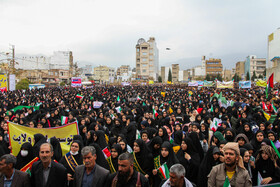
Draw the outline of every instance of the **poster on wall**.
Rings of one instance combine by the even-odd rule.
[[[12,74],[10,75],[9,76],[9,89],[10,91],[14,91],[16,87],[15,80],[15,76],[16,75]]]
[[[71,80],[71,86],[74,87],[81,87],[82,85],[82,79],[79,77],[72,77]]]
[[[5,74],[0,74],[0,91],[2,92],[7,91],[7,75]]]

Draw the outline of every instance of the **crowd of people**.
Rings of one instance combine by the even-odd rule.
[[[48,128],[62,126],[61,116],[68,116],[68,123],[78,121],[79,135],[75,135],[70,145],[69,153],[63,155],[59,140],[54,137],[48,139],[40,133],[34,135],[33,145],[28,142],[22,144],[20,152],[16,155],[16,162],[11,161],[11,167],[20,170],[36,157],[40,160],[32,165],[30,185],[37,186],[41,185],[46,186],[56,182],[56,177],[64,181],[60,184],[56,183],[56,186],[66,185],[71,186],[130,186],[126,183],[143,186],[221,186],[228,180],[231,186],[247,186],[260,184],[270,184],[280,182],[280,163],[279,156],[280,144],[279,140],[280,126],[280,101],[277,84],[266,96],[264,87],[254,87],[250,89],[219,89],[203,87],[188,87],[184,85],[151,85],[149,86],[96,86],[92,88],[70,88],[64,87],[23,90],[0,93],[0,119],[1,123],[0,140],[0,156],[8,154],[13,150],[9,143],[8,121],[32,128]],[[164,166],[171,172],[168,180],[160,168]],[[4,156],[0,161],[0,172],[4,174],[1,160],[14,160]],[[53,165],[59,170],[59,175],[54,175]],[[13,111],[16,106],[28,106],[28,107]],[[109,158],[104,153],[105,148],[110,151]],[[104,103],[99,106],[93,105],[96,101]],[[52,161],[44,162],[50,156]],[[221,97],[228,102],[221,102]],[[183,166],[185,172],[180,172]],[[176,175],[181,179],[176,181]],[[220,123],[215,126],[215,121]],[[53,181],[48,181],[48,176]],[[40,178],[36,175],[45,176]],[[41,173],[35,171],[40,169]]]

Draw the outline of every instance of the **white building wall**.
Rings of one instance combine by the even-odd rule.
[[[55,51],[52,57],[51,56],[50,69],[60,69],[69,70],[70,66],[69,60],[70,58],[70,51]]]
[[[194,76],[205,76],[205,69],[203,70],[204,69],[200,66],[196,66],[195,68],[194,66]]]
[[[179,82],[183,81],[183,70],[179,70],[179,76],[178,80]]]
[[[273,59],[275,57],[280,56],[280,28],[277,29],[277,30],[268,36],[268,52],[267,63],[267,67],[270,68],[272,67],[272,63],[271,59]]]
[[[15,68],[18,69],[29,70],[33,70],[37,69],[40,70],[45,69],[49,69],[50,59],[49,57],[40,56],[23,56],[25,57],[17,58],[16,61]]]

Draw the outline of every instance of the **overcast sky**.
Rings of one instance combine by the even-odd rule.
[[[15,45],[17,55],[43,55],[50,56],[55,51],[72,50],[74,61],[81,65],[89,64],[96,65],[106,65],[114,67],[128,64],[135,68],[135,46],[139,38],[148,40],[150,36],[155,37],[159,49],[160,65],[168,65],[172,63],[188,61],[192,60],[191,66],[200,65],[201,56],[221,58],[225,68],[234,67],[236,62],[243,59],[252,54],[267,58],[267,36],[280,27],[279,0],[140,0],[39,0],[0,0],[0,52],[5,52],[9,50],[9,44]],[[172,50],[165,51],[166,47]]]

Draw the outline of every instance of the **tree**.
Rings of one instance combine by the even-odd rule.
[[[60,86],[65,86],[65,82],[63,80],[61,83],[60,81]]]
[[[263,74],[264,77],[266,77],[266,69],[265,67]]]
[[[250,76],[249,72],[247,72],[246,77],[247,82],[249,79],[250,81]]]
[[[218,72],[217,79],[220,81],[222,81],[222,77]]]
[[[162,77],[160,76],[158,76],[158,82],[161,83],[162,81]]]
[[[262,79],[263,79],[263,75],[261,74],[259,74],[259,78]]]
[[[172,76],[171,69],[169,67],[168,80],[168,81],[172,82]]]
[[[233,78],[235,82],[239,82],[241,79],[237,74],[236,72]]]
[[[253,73],[252,80],[253,81],[257,78],[255,70]]]
[[[211,79],[210,75],[208,73],[205,78],[205,80],[210,81]]]
[[[22,89],[28,89],[29,87],[30,81],[26,78],[21,80],[16,84],[16,88],[17,90]]]

